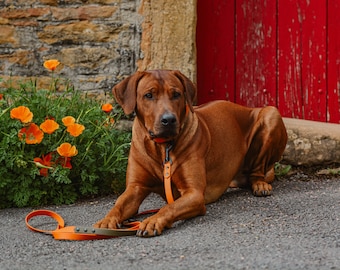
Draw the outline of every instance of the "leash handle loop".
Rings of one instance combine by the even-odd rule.
[[[64,228],[65,224],[64,220],[60,215],[55,212],[48,210],[37,210],[30,213],[26,216],[25,221],[26,225],[31,231],[38,232],[46,234],[53,234],[54,231]],[[51,217],[55,220],[57,221],[57,228],[53,231],[38,229],[34,227],[29,224],[30,219],[37,216],[47,216]]]

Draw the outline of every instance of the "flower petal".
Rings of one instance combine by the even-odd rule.
[[[75,122],[75,118],[71,116],[67,116],[63,118],[62,119],[63,124],[67,127],[74,124]]]
[[[20,107],[13,108],[10,112],[10,117],[13,119],[17,119],[21,121],[23,123],[27,123],[31,122],[33,118],[33,114],[29,109],[28,107],[22,106],[18,106]]]
[[[59,124],[53,120],[49,119],[45,120],[40,126],[40,127],[43,131],[44,132],[48,134],[52,134],[53,132],[59,128]]]
[[[55,59],[53,59],[45,61],[43,65],[44,65],[45,68],[51,71],[54,71],[56,68],[60,63],[59,61]]]
[[[44,134],[39,128],[36,124],[32,123],[28,125],[28,126],[21,129],[18,134],[18,136],[21,140],[24,137],[26,143],[29,144],[39,144],[43,140]]]
[[[105,113],[107,113],[111,112],[113,108],[112,104],[108,103],[104,104],[103,104],[101,108]]]
[[[73,146],[69,143],[62,143],[57,149],[58,154],[61,156],[65,157],[69,157],[76,156],[78,153],[78,151],[75,146]]]
[[[80,124],[74,123],[76,124],[69,125],[67,128],[67,132],[69,132],[71,136],[76,137],[77,137],[85,130],[85,126],[84,126]]]

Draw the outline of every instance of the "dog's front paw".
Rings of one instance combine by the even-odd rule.
[[[103,228],[114,229],[121,228],[121,223],[114,217],[105,217],[104,219],[100,220],[92,226],[95,228]]]
[[[144,237],[152,237],[161,235],[161,234],[165,227],[170,228],[171,226],[171,224],[166,224],[166,223],[163,218],[159,218],[155,217],[158,215],[156,215],[146,219],[140,224],[139,229],[136,234],[137,236]]]

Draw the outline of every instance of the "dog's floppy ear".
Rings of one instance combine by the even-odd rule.
[[[145,73],[143,72],[136,72],[136,73],[126,78],[122,81],[113,87],[112,92],[115,98],[118,103],[123,109],[125,114],[129,115],[130,114],[135,110],[136,104],[136,99],[137,93],[136,93],[139,80],[143,77]]]
[[[188,104],[191,111],[192,112],[194,112],[193,105],[196,105],[197,101],[197,91],[195,86],[191,80],[184,75],[179,71],[174,71],[174,75],[179,78],[184,87],[185,92],[184,92],[187,103]]]

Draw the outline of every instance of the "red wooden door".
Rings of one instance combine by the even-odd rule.
[[[197,23],[197,29],[199,30],[197,34],[197,57],[201,63],[197,65],[197,73],[200,78],[198,81],[198,88],[203,90],[199,92],[198,99],[199,104],[212,100],[222,99],[235,100],[234,85],[234,27],[234,1],[213,0],[209,1],[203,0],[199,0],[197,7],[197,14],[199,14],[199,19]]]
[[[338,17],[340,10],[339,0],[278,0],[274,1],[264,0],[238,0],[234,1],[218,0],[203,1],[199,0],[197,10],[198,17],[197,26],[197,75],[198,97],[199,103],[217,99],[225,99],[251,107],[273,105],[278,107],[283,116],[321,121],[340,123],[340,36],[339,32],[340,24]]]

